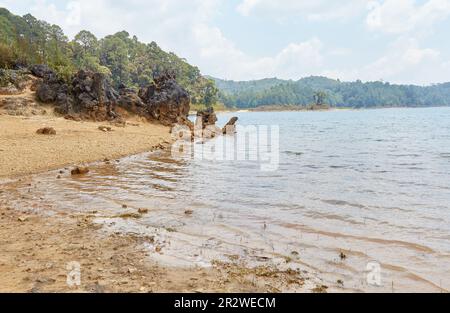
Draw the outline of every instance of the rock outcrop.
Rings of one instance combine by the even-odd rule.
[[[140,97],[138,93],[135,89],[131,88],[127,88],[124,86],[119,86],[119,96],[118,105],[122,108],[129,112],[136,114],[140,116],[144,116],[147,115],[146,105]]]
[[[196,127],[201,127],[204,129],[211,125],[215,125],[217,121],[218,120],[213,108],[211,107],[210,107],[205,110],[197,112],[197,118],[195,123]]]
[[[30,78],[27,76],[27,72],[23,70],[12,70],[0,69],[0,95],[15,95],[19,94],[28,86]]]
[[[46,65],[38,64],[40,65],[34,65],[30,67],[30,71],[35,77],[42,78],[47,78],[50,76],[56,76],[53,70],[52,70]]]
[[[79,71],[73,78],[70,85],[61,80],[50,70],[44,66],[37,66],[31,71],[43,79],[42,83],[37,87],[36,96],[42,103],[55,103],[57,112],[63,115],[98,121],[114,120],[121,119],[117,109],[119,107],[127,111],[149,119],[156,120],[168,126],[178,123],[189,124],[188,115],[190,107],[190,95],[176,81],[175,76],[168,72],[156,75],[152,84],[138,91],[121,85],[118,92],[112,88],[103,75],[87,71]]]
[[[71,93],[72,99],[66,99],[66,106],[63,108],[66,114],[69,113],[79,113],[83,118],[102,121],[107,120],[112,120],[119,117],[115,110],[115,107],[118,100],[118,94],[110,85],[102,74],[85,71],[79,71],[72,80]]]
[[[225,135],[232,135],[236,133],[236,124],[238,120],[238,117],[232,117],[228,123],[223,127],[222,132]]]
[[[70,86],[65,82],[57,77],[53,72],[41,69],[33,71],[39,75],[43,75],[43,81],[38,87],[36,93],[38,99],[44,103],[55,103],[57,112],[64,115],[79,116],[80,118],[98,121],[113,120],[119,116],[114,110],[118,99],[118,94],[108,83],[102,74],[81,70],[73,77]]]
[[[221,130],[216,124],[217,120],[218,120],[213,108],[211,107],[205,110],[197,112],[197,117],[194,126],[194,137],[208,139],[217,137],[221,135]]]
[[[182,88],[176,81],[175,76],[171,73],[165,72],[154,76],[154,83],[147,87],[140,90],[139,92],[139,96],[145,104],[145,109],[148,115],[166,125],[172,125],[176,123],[183,124],[189,123],[188,116],[190,108],[190,97],[187,91]]]

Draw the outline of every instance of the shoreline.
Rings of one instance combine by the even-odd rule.
[[[112,234],[102,231],[102,225],[94,223],[93,217],[86,214],[59,214],[55,216],[47,216],[37,213],[15,209],[0,200],[0,240],[1,244],[0,265],[0,292],[37,293],[41,292],[90,293],[118,292],[149,293],[172,292],[280,292],[274,285],[278,282],[277,275],[282,275],[280,282],[289,281],[291,273],[262,268],[250,269],[230,264],[217,264],[212,268],[191,267],[187,268],[162,266],[151,260],[150,256],[152,252],[144,247],[147,238],[129,234]],[[67,279],[73,269],[71,264],[80,265],[80,284],[68,285]],[[299,287],[305,284],[304,280],[299,280]],[[273,279],[266,279],[268,275],[273,275]]]
[[[0,265],[0,292],[36,293],[40,292],[89,293],[113,293],[117,292],[148,293],[218,293],[255,292],[259,293],[298,292],[333,292],[334,289],[323,288],[318,277],[306,275],[302,272],[267,266],[250,267],[238,260],[232,259],[228,262],[213,261],[212,266],[183,266],[160,264],[158,258],[164,255],[164,249],[149,249],[149,245],[153,245],[153,239],[144,234],[121,232],[111,232],[107,224],[98,222],[97,211],[88,212],[78,211],[51,211],[52,203],[47,201],[32,200],[30,207],[18,207],[14,205],[15,190],[20,186],[29,186],[28,195],[21,195],[34,200],[33,189],[35,184],[40,184],[38,174],[22,176],[8,182],[0,182],[3,187],[0,191]],[[68,266],[74,262],[79,264],[81,269],[81,284],[76,286],[67,285]],[[138,213],[125,213],[133,208],[126,208],[123,215],[111,218],[135,219]],[[99,166],[94,162],[87,165],[94,167]]]
[[[372,107],[364,108],[342,107],[332,107],[328,109],[324,109],[310,110],[305,108],[293,109],[284,109],[280,107],[272,109],[266,109],[262,108],[260,109],[256,108],[238,109],[232,109],[230,108],[226,110],[220,110],[214,111],[218,114],[233,113],[262,113],[285,112],[328,112],[351,111],[379,110],[388,109],[422,109],[445,108],[450,108],[450,107],[445,105],[441,106],[437,105],[438,106],[420,107],[403,106],[395,107],[390,106],[386,107]],[[189,115],[195,115],[197,111],[192,111]]]
[[[0,155],[3,161],[0,166],[0,259],[0,292],[91,292],[95,293],[112,292],[199,292],[274,292],[291,291],[314,292],[316,277],[310,278],[301,273],[269,267],[250,268],[239,261],[228,263],[214,263],[209,267],[177,267],[159,264],[151,254],[164,254],[165,251],[149,250],[147,245],[152,239],[143,235],[109,232],[104,225],[95,221],[95,214],[72,211],[54,212],[50,210],[52,202],[38,200],[32,188],[39,183],[39,175],[61,169],[67,166],[85,165],[96,167],[96,163],[107,158],[112,161],[116,159],[157,150],[170,143],[170,128],[160,125],[134,121],[124,128],[105,123],[69,121],[49,114],[29,117],[0,115]],[[81,284],[77,286],[67,285],[68,267],[73,261],[81,266]],[[36,130],[43,127],[54,127],[57,135],[37,135]],[[30,199],[30,206],[14,206],[15,196]],[[28,194],[17,193],[18,185],[28,185]],[[103,132],[97,128],[104,125],[112,128],[112,132]],[[123,220],[134,217],[137,213],[129,217],[124,214]]]

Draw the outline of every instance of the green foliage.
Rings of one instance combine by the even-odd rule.
[[[202,103],[208,106],[215,104],[218,91],[213,81],[202,76],[198,68],[188,64],[186,60],[180,58],[173,53],[164,52],[155,42],[147,44],[141,42],[124,31],[111,35],[99,40],[91,32],[84,30],[80,31],[71,42],[66,37],[60,27],[38,20],[29,14],[21,17],[12,14],[7,10],[0,7],[0,67],[8,67],[16,63],[26,64],[46,64],[56,70],[61,77],[67,79],[80,69],[90,70],[103,73],[110,78],[114,86],[124,85],[128,87],[143,87],[152,82],[154,72],[169,70],[175,73],[178,81],[190,94],[194,103]]]
[[[0,43],[0,67],[3,68],[9,68],[13,63],[15,59],[13,50],[8,46],[6,44]]]
[[[394,85],[382,82],[370,82],[364,83],[360,81],[352,82],[343,82],[323,77],[310,77],[295,81],[286,81],[274,79],[246,82],[237,82],[215,79],[216,83],[220,90],[219,95],[219,100],[229,107],[244,108],[252,108],[261,106],[282,105],[291,105],[307,107],[312,104],[319,105],[327,105],[338,107],[369,108],[374,107],[400,107],[405,106],[414,107],[437,106],[450,106],[450,83],[441,84],[425,87],[409,85]]]
[[[320,106],[324,105],[327,97],[327,93],[326,93],[322,91],[316,91],[314,94],[314,101],[316,106]]]

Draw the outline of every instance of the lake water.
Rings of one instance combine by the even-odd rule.
[[[343,291],[449,291],[450,285],[450,108],[431,108],[427,109],[386,109],[357,111],[241,113],[221,114],[219,123],[223,124],[233,115],[239,116],[239,125],[279,125],[279,165],[277,171],[262,171],[259,163],[251,161],[214,161],[190,159],[175,160],[166,152],[148,153],[123,159],[118,163],[93,165],[88,176],[76,178],[65,175],[57,181],[55,172],[33,176],[30,181],[3,185],[11,191],[0,196],[12,198],[17,206],[53,212],[96,212],[97,222],[105,224],[105,230],[153,235],[165,253],[152,255],[157,262],[179,266],[207,266],[214,260],[237,260],[249,266],[267,264],[300,268],[323,279],[325,284],[339,288],[337,280],[343,281]],[[139,208],[148,208],[150,212],[140,219],[123,219],[116,216],[125,212],[134,212]],[[154,249],[154,244],[148,243],[148,250]],[[345,253],[346,259],[340,259],[340,252]],[[185,210],[192,210],[193,215],[186,215]]]

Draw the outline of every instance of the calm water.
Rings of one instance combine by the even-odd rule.
[[[298,267],[324,279],[324,283],[335,286],[338,279],[344,282],[345,291],[431,291],[450,290],[450,108],[432,108],[428,109],[392,109],[357,111],[260,113],[237,113],[240,125],[280,125],[280,165],[276,172],[262,172],[258,163],[248,161],[236,162],[217,162],[194,160],[175,160],[165,153],[145,154],[124,159],[120,163],[94,165],[89,176],[74,179],[68,176],[56,181],[55,172],[31,177],[31,188],[25,182],[4,185],[11,190],[0,197],[15,197],[17,206],[39,209],[49,212],[97,211],[97,222],[104,223],[106,231],[119,231],[153,235],[165,254],[152,256],[159,262],[183,266],[208,266],[212,260],[225,260],[239,256],[239,261],[249,265],[272,264],[278,266]],[[381,265],[381,287],[367,285],[367,264],[374,261]],[[150,213],[141,219],[121,219],[118,214],[134,211],[138,208],[148,208]],[[232,115],[222,114],[219,123],[224,124]],[[188,209],[194,212],[191,217],[183,213]],[[347,257],[344,261],[339,256],[341,250]],[[155,248],[148,242],[148,250]]]

